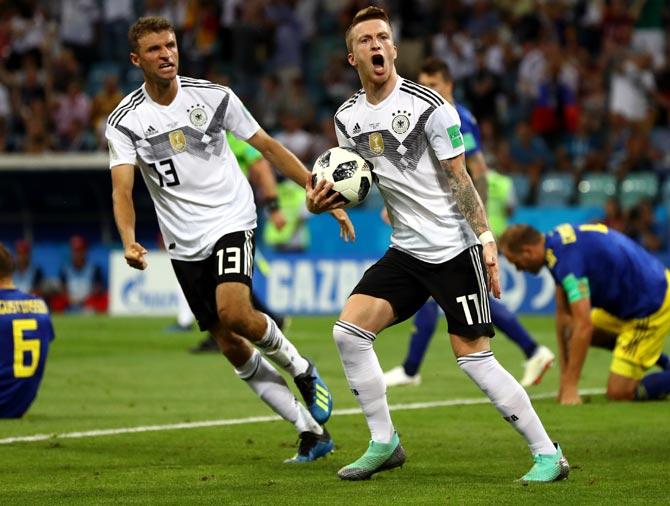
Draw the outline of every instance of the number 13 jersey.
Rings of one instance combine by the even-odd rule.
[[[105,135],[109,146],[110,169],[123,164],[138,165],[153,200],[161,231],[170,256],[175,259],[191,261],[202,260],[208,257],[215,242],[224,234],[256,228],[256,213],[252,190],[226,140],[226,130],[243,140],[247,140],[261,128],[235,94],[229,88],[203,80],[177,76],[178,91],[173,101],[167,107],[154,102],[145,90],[145,85],[124,98],[108,118]]]

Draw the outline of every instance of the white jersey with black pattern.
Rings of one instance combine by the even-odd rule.
[[[123,164],[138,165],[153,200],[162,234],[170,257],[179,260],[201,260],[209,256],[216,240],[228,233],[252,229],[256,226],[256,212],[251,188],[226,140],[226,131],[231,131],[238,139],[247,140],[261,128],[235,94],[229,88],[203,80],[177,76],[178,93],[167,107],[154,102],[143,86],[127,96],[109,116],[106,129],[110,159],[110,169]]]
[[[373,164],[374,179],[384,199],[393,228],[390,245],[428,263],[442,263],[456,256],[469,247],[478,243],[476,236],[458,208],[439,160],[451,159],[465,152],[460,128],[460,121],[457,110],[432,90],[400,77],[394,89],[381,103],[374,105],[369,103],[363,90],[358,91],[338,109],[334,118],[339,145],[352,147]]]

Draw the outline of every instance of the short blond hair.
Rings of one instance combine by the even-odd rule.
[[[352,42],[350,39],[351,33],[354,27],[364,21],[375,19],[381,20],[385,22],[391,27],[389,18],[386,12],[381,8],[374,6],[370,6],[358,11],[355,15],[345,33],[345,39],[348,51],[351,51],[352,47]]]
[[[513,253],[520,253],[523,246],[538,244],[542,239],[543,235],[541,232],[530,225],[526,224],[515,224],[508,227],[503,233],[499,239],[499,245],[504,248]]]
[[[139,46],[139,39],[145,35],[151,33],[159,33],[165,31],[170,31],[174,34],[174,28],[170,21],[165,18],[156,16],[140,17],[130,28],[128,34],[128,41],[131,52],[137,53]]]

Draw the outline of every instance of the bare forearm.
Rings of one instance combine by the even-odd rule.
[[[135,242],[135,215],[134,206],[132,200],[132,195],[122,191],[114,190],[112,195],[113,201],[113,208],[114,216],[118,231],[122,241],[124,248]]]
[[[281,171],[286,176],[301,186],[305,187],[307,178],[309,177],[309,173],[301,162],[296,156],[277,141],[271,139],[267,144],[262,153],[267,160]]]
[[[484,206],[486,206],[488,198],[487,166],[483,155],[481,152],[477,152],[466,158],[466,164],[474,186],[477,191]]]
[[[590,322],[575,322],[570,335],[570,343],[567,352],[567,362],[565,372],[565,379],[568,384],[576,386],[578,384],[585,359],[590,345],[593,328]]]
[[[454,197],[461,212],[464,216],[477,236],[490,229],[489,228],[484,206],[473,184],[472,180],[465,169],[464,161],[462,156],[453,159],[441,161],[442,166],[446,172],[451,190]]]

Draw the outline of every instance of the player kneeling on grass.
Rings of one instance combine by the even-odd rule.
[[[135,216],[132,195],[135,164],[139,168],[153,200],[161,230],[176,276],[201,329],[212,334],[221,350],[240,376],[265,403],[297,429],[301,440],[297,455],[290,462],[312,461],[331,452],[334,444],[323,425],[329,418],[332,410],[332,396],[313,364],[304,358],[269,317],[253,308],[250,296],[255,243],[256,213],[251,187],[242,173],[226,139],[227,130],[250,144],[288,177],[305,187],[311,175],[294,155],[261,128],[231,89],[211,82],[178,75],[178,52],[174,29],[166,19],[158,17],[141,18],[129,29],[130,61],[144,73],[144,85],[123,99],[109,117],[106,128],[112,177],[114,214],[127,262],[132,268],[147,268],[146,251],[135,239]],[[353,228],[345,212],[334,208],[335,196],[321,200],[318,206],[308,202],[311,211],[333,210],[345,239],[353,237]],[[308,409],[298,402],[281,375],[265,357],[292,376],[305,401]],[[328,193],[327,184],[315,189]],[[263,352],[263,357],[252,344]]]
[[[0,243],[0,418],[18,418],[23,416],[35,399],[44,371],[50,343],[54,338],[54,332],[46,303],[39,297],[22,292],[15,287],[12,280],[12,274],[15,268],[15,262],[8,250]]]
[[[507,259],[520,270],[537,273],[545,266],[549,269],[556,283],[556,304],[557,334],[560,356],[560,383],[558,401],[562,404],[580,404],[578,384],[589,345],[600,346],[614,349],[606,395],[613,400],[644,400],[665,398],[670,392],[670,372],[667,368],[667,358],[661,354],[670,328],[670,271],[656,258],[626,236],[601,224],[561,225],[545,234],[526,224],[517,224],[508,228],[501,237],[502,250]],[[655,364],[666,367],[665,371],[644,375]]]
[[[376,337],[383,329],[409,318],[432,296],[447,314],[451,344],[459,366],[486,394],[504,418],[525,438],[536,463],[521,480],[547,482],[567,477],[569,468],[560,448],[555,446],[542,425],[523,387],[498,363],[490,349],[490,339],[493,335],[487,289],[487,276],[494,296],[500,297],[496,245],[481,201],[466,170],[463,138],[459,129],[459,118],[454,108],[435,92],[398,76],[394,62],[397,55],[387,14],[379,8],[369,7],[357,12],[346,34],[349,63],[357,69],[363,88],[339,108],[334,117],[339,145],[353,148],[374,165],[375,180],[384,199],[393,229],[392,246],[378,262],[367,270],[347,301],[333,332],[349,386],[359,402],[371,433],[371,441],[364,455],[338,472],[340,479],[363,480],[378,472],[401,466],[405,460],[405,453],[390,416],[383,373],[373,347]]]

